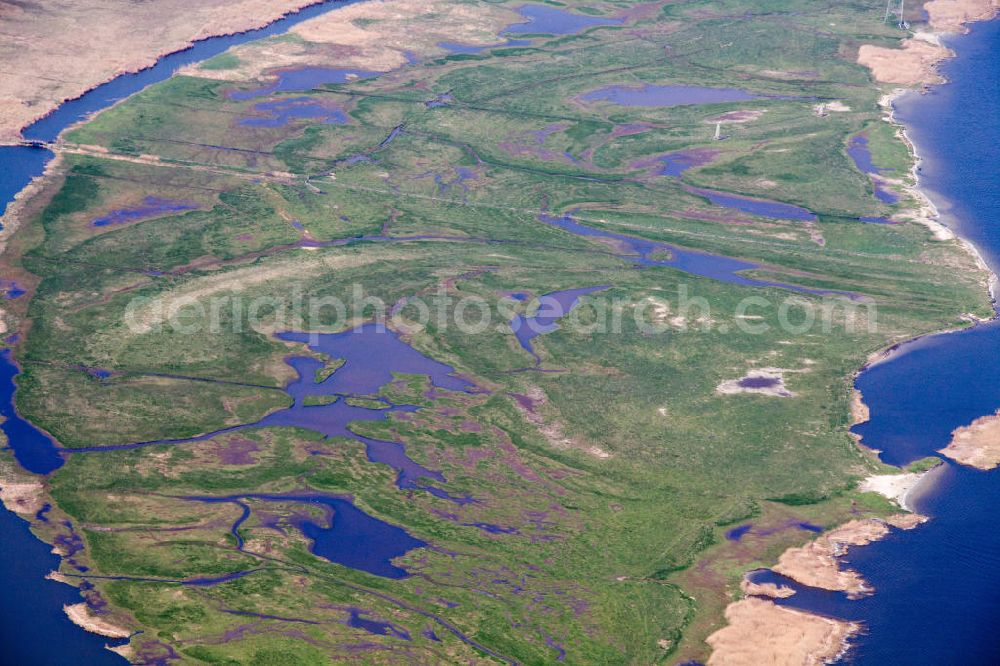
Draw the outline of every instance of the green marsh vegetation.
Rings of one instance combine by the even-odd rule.
[[[461,297],[478,297],[494,312],[509,295],[610,285],[584,299],[575,315],[584,324],[600,321],[602,298],[626,303],[620,331],[608,334],[567,326],[532,341],[542,369],[503,326],[472,334],[434,322],[418,330],[414,305],[401,306],[399,330],[416,349],[468,376],[490,393],[429,392],[426,377],[399,376],[376,396],[350,396],[357,408],[409,403],[423,409],[351,426],[358,435],[404,443],[411,459],[445,476],[447,492],[480,500],[463,506],[418,490],[397,488],[393,469],[368,460],[362,442],[294,428],[247,430],[191,444],[74,455],[50,479],[57,512],[78,524],[87,549],[78,559],[102,574],[164,581],[94,581],[100,593],[144,630],[136,645],[170,644],[189,664],[325,663],[350,656],[371,662],[488,660],[437,621],[521,663],[552,663],[563,645],[567,663],[654,663],[697,656],[743,570],[767,564],[808,535],[788,529],[732,547],[723,532],[744,521],[771,527],[796,520],[832,527],[856,509],[876,515],[892,510],[885,500],[853,490],[858,479],[881,468],[848,436],[850,379],[869,354],[901,339],[957,324],[963,312],[987,313],[989,301],[974,261],[953,241],[935,241],[919,224],[865,225],[857,217],[890,216],[902,209],[879,203],[845,151],[851,135],[867,131],[875,162],[906,175],[910,158],[877,107],[878,90],[849,54],[859,42],[893,37],[868,3],[730,2],[679,3],[629,19],[629,26],[602,28],[470,56],[438,54],[384,77],[290,94],[344,109],[350,122],[340,125],[299,118],[277,128],[241,125],[256,102],[228,98],[229,83],[183,75],[149,89],[67,134],[68,144],[107,148],[67,155],[46,204],[39,205],[17,262],[40,279],[26,314],[31,330],[20,345],[19,410],[70,448],[188,437],[259,419],[291,402],[281,388],[295,376],[283,358],[306,349],[277,341],[296,298],[350,300],[355,289],[389,304],[444,293],[450,319]],[[876,305],[878,327],[788,332],[776,308],[791,291],[725,283],[667,267],[637,268],[619,244],[574,235],[538,220],[542,213],[572,215],[590,227],[758,263],[748,276],[811,288],[851,292]],[[239,547],[231,529],[241,510],[233,503],[198,504],[182,497],[308,491],[351,496],[359,508],[430,543],[396,561],[415,576],[387,580],[317,558],[294,521],[316,507],[252,500]],[[597,87],[648,85],[734,86],[767,97],[738,103],[670,107],[628,106],[582,99]],[[205,312],[216,299],[266,303],[252,328],[223,308],[214,329],[193,316],[189,333],[178,333],[149,303],[200,304]],[[815,223],[767,218],[713,206],[690,186],[796,204],[817,213]],[[195,209],[96,229],[90,221],[150,196],[193,202]],[[762,366],[782,369],[791,398],[716,392],[718,385]],[[693,149],[713,150],[712,159],[675,178],[658,174],[660,156]],[[344,619],[353,606],[404,629],[412,640],[350,628]],[[257,572],[215,586],[182,586],[168,581],[250,570]],[[750,296],[768,300],[751,315],[766,332],[744,332],[738,305]],[[365,310],[348,320],[321,313],[307,323],[334,332],[372,316]],[[633,313],[664,306],[659,334],[640,330]],[[712,142],[715,118],[743,110],[753,119],[724,125],[727,141]],[[231,465],[223,453],[238,435],[250,458]],[[585,13],[616,14],[632,3],[594,2]],[[817,116],[816,101],[836,99],[851,110]],[[681,293],[705,300],[709,312],[681,310]],[[239,67],[239,54],[210,60],[210,70]],[[337,371],[338,360],[326,359],[317,381]],[[454,100],[436,108],[424,103],[446,91]],[[243,611],[296,620],[248,620]],[[535,397],[528,411],[509,394]],[[351,651],[358,641],[377,645],[376,651]],[[491,534],[475,523],[512,528]],[[101,380],[86,368],[114,371]]]

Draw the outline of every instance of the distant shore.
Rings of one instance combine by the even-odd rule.
[[[78,98],[95,88],[124,74],[134,73],[153,66],[161,57],[189,48],[197,41],[213,37],[237,34],[264,27],[283,17],[326,0],[239,0],[227,2],[201,2],[196,9],[182,2],[141,5],[134,15],[127,12],[86,11],[76,15],[71,7],[52,11],[45,21],[38,20],[29,6],[15,7],[0,19],[0,29],[20,35],[0,52],[10,73],[0,80],[0,143],[17,144],[23,129],[50,114],[66,101]],[[96,38],[112,48],[111,54],[103,49],[92,58],[80,57],[91,49]],[[48,79],[43,84],[33,72],[64,72],[60,80]],[[144,29],[156,25],[157,30]],[[26,72],[15,77],[14,72]]]
[[[859,49],[858,63],[869,67],[876,82],[902,85],[879,100],[886,112],[886,120],[896,126],[912,157],[913,185],[906,188],[919,205],[907,214],[908,220],[925,225],[937,241],[958,240],[987,277],[986,287],[995,303],[998,278],[976,246],[944,224],[931,198],[920,189],[919,166],[921,159],[917,148],[893,113],[893,100],[917,87],[946,83],[936,67],[955,54],[940,42],[944,34],[965,31],[968,23],[992,19],[1000,12],[999,0],[931,0],[925,4],[934,33],[922,33],[904,41],[899,49],[867,45]],[[739,666],[763,663],[780,664],[821,664],[836,660],[849,650],[849,640],[863,629],[860,624],[778,606],[772,599],[793,596],[783,589],[774,590],[743,585],[744,598],[731,603],[725,612],[728,624],[707,639],[713,650],[710,666]],[[772,569],[804,585],[842,592],[854,597],[875,593],[855,570],[841,570],[839,558],[850,546],[861,547],[889,535],[891,527],[909,531],[928,519],[913,512],[911,496],[924,490],[937,475],[932,472],[869,476],[859,488],[882,494],[908,512],[880,521],[876,519],[856,520],[828,532],[801,547],[787,549]],[[964,429],[955,430],[962,437],[962,446],[942,450],[944,454],[981,468],[1000,464],[1000,446],[991,443],[1000,427],[1000,413],[983,417]],[[867,421],[870,414],[857,389],[851,399],[852,425]],[[888,358],[904,342],[898,342],[872,356],[860,371]],[[915,339],[946,332],[940,331],[919,336]],[[971,314],[969,320],[982,321]]]

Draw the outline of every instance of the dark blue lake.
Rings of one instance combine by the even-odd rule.
[[[391,560],[417,548],[425,546],[425,542],[410,535],[403,529],[380,520],[359,509],[347,498],[316,494],[249,494],[224,497],[188,497],[194,501],[213,503],[235,503],[243,507],[245,511],[233,526],[233,531],[242,544],[238,532],[239,526],[250,516],[250,510],[243,500],[249,499],[323,507],[326,518],[321,520],[305,517],[293,517],[292,522],[313,542],[310,551],[326,560],[383,577],[398,579],[410,575],[405,570],[392,564]]]
[[[533,348],[531,341],[537,336],[553,332],[559,328],[558,320],[570,313],[579,303],[580,298],[588,294],[607,289],[608,285],[572,289],[548,293],[539,297],[538,307],[534,314],[530,316],[519,314],[514,317],[510,324],[521,347],[527,351],[539,362],[541,361]]]
[[[787,203],[758,199],[705,189],[690,188],[690,191],[707,199],[712,203],[719,206],[738,210],[757,216],[794,221],[813,221],[817,219],[816,215],[807,209]]]
[[[256,104],[253,109],[262,115],[258,117],[251,117],[240,120],[240,124],[245,126],[274,127],[284,126],[294,119],[304,118],[318,120],[326,124],[344,124],[348,122],[348,117],[341,109],[328,106],[310,97],[298,97],[289,99],[282,99]]]
[[[275,73],[276,78],[274,82],[263,87],[246,91],[235,91],[230,93],[229,97],[235,100],[246,100],[281,92],[291,92],[311,90],[320,86],[330,84],[341,84],[356,80],[377,76],[379,72],[348,68],[336,68],[317,66],[309,66],[283,70]]]
[[[687,273],[738,285],[781,288],[802,293],[821,294],[832,294],[836,293],[777,282],[756,279],[743,275],[744,271],[760,268],[758,264],[731,257],[684,249],[666,243],[608,231],[582,224],[570,215],[556,216],[541,214],[538,219],[543,222],[557,227],[578,236],[611,240],[616,242],[621,249],[617,254],[641,267],[672,267]]]

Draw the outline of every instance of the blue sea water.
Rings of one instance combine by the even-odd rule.
[[[0,580],[4,586],[0,597],[0,663],[39,666],[62,666],[76,664],[119,666],[124,663],[120,657],[104,649],[105,644],[117,642],[81,630],[71,623],[62,610],[63,605],[80,603],[81,597],[74,588],[43,578],[50,571],[58,569],[59,557],[50,552],[50,547],[31,534],[27,522],[0,507]]]
[[[0,147],[0,206],[0,215],[5,210],[8,203],[12,201],[17,193],[30,183],[33,178],[42,174],[48,161],[52,157],[52,153],[46,149],[23,146]]]
[[[995,630],[1000,608],[1000,471],[983,472],[949,463],[934,473],[934,487],[914,500],[914,509],[931,517],[930,523],[908,532],[894,531],[886,540],[850,551],[845,564],[858,570],[876,589],[876,595],[856,601],[816,590],[804,590],[782,603],[863,622],[867,627],[843,662],[853,664],[1000,664],[1000,634]],[[949,83],[923,95],[909,95],[897,102],[897,112],[922,157],[921,184],[939,205],[950,225],[975,242],[996,271],[1000,254],[1000,172],[997,168],[997,149],[1000,139],[1000,20],[973,26],[971,34],[948,41],[959,57],[942,66]],[[885,461],[899,465],[934,453],[948,443],[952,429],[1000,409],[1000,323],[991,323],[960,332],[929,337],[901,347],[890,358],[863,372],[856,382],[871,410],[871,421],[856,428],[866,445],[881,450]]]

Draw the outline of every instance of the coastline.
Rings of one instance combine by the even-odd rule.
[[[871,475],[857,487],[882,494],[908,512],[880,521],[885,529],[865,528],[858,535],[852,534],[853,521],[828,531],[802,546],[787,549],[771,569],[799,583],[823,589],[846,592],[853,600],[874,592],[854,569],[841,569],[838,559],[852,546],[860,547],[879,540],[890,533],[889,526],[907,530],[918,527],[930,519],[913,512],[911,497],[925,491],[946,465],[938,465],[933,469],[915,475]],[[707,664],[730,665],[780,663],[772,653],[773,645],[795,634],[801,642],[809,640],[789,618],[774,614],[773,609],[787,610],[775,604],[773,599],[793,596],[776,589],[758,589],[752,585],[740,585],[744,596],[726,606],[726,624],[706,640],[714,651]],[[997,301],[999,278],[976,245],[943,222],[939,209],[920,185],[921,153],[903,123],[896,118],[894,100],[917,91],[912,87],[899,87],[880,97],[879,104],[885,112],[884,119],[896,128],[898,138],[904,142],[912,158],[910,174],[913,182],[904,186],[904,191],[918,203],[917,207],[896,216],[926,226],[935,241],[955,240],[972,258],[985,275],[985,287],[991,299],[993,314],[988,320],[967,312],[965,317],[973,326],[1000,318]],[[931,63],[932,81],[919,81],[923,86],[949,83],[937,70],[939,64],[956,55],[942,44],[941,38],[960,31],[968,33],[968,23],[997,19],[1000,7],[996,0],[930,0],[925,6],[936,3],[983,6],[991,10],[929,34],[925,33],[917,39],[940,43],[939,56]],[[852,374],[851,426],[868,421],[869,409],[854,384],[860,374],[870,367],[888,360],[904,345],[927,337],[967,329],[961,325],[900,340],[884,349],[873,352],[863,366]],[[821,651],[797,662],[821,664],[838,661],[851,650],[850,640],[863,630],[863,625],[827,617],[814,612],[795,610],[814,619],[838,623],[834,636],[839,635],[838,649],[821,650],[828,639],[819,640],[813,635],[814,647]],[[760,601],[755,621],[746,620],[745,603]],[[750,651],[732,649],[728,644],[734,634],[749,644]],[[904,483],[885,484],[874,479],[901,476],[907,478]],[[879,453],[863,444],[860,437],[852,434],[859,450]],[[998,426],[999,413],[982,417],[991,426]],[[848,543],[840,544],[836,539],[839,531],[847,529]],[[871,68],[875,86],[885,83],[878,80]]]
[[[20,226],[21,219],[19,214],[26,205],[28,201],[41,192],[45,182],[58,169],[62,166],[63,158],[62,153],[54,152],[52,157],[47,163],[42,173],[36,176],[14,196],[0,216],[0,255],[6,251],[9,240]],[[0,308],[0,317],[4,311]]]
[[[164,58],[186,51],[201,42],[260,30],[310,7],[330,3],[330,11],[350,3],[325,0],[301,0],[296,7],[264,19],[254,19],[222,32],[200,35],[166,51],[157,51],[148,56],[148,60],[124,70],[120,70],[82,90],[75,96],[61,99],[45,112],[22,123],[13,136],[8,136],[0,126],[0,148],[20,145],[20,132],[57,112],[65,103],[82,98],[94,90],[122,76],[141,72],[152,68]],[[0,461],[0,509],[33,526],[38,524],[36,516],[50,505],[45,501],[47,490],[43,478],[19,468],[14,472]],[[9,200],[0,212],[0,256],[5,253],[11,239],[21,226],[23,211],[63,166],[65,156],[59,151],[48,151],[52,153],[41,173],[35,176]],[[62,611],[67,619],[89,634],[122,640],[129,639],[135,632],[94,615],[85,599],[75,603],[63,603]],[[57,141],[67,132],[92,120],[96,115],[129,99],[136,93],[131,93],[83,116],[60,129]],[[54,569],[46,578],[74,589],[74,598],[79,599],[77,584]],[[132,646],[126,642],[117,646],[104,645],[105,649],[124,659],[130,660]],[[16,331],[8,319],[8,311],[0,305],[0,335]],[[50,551],[58,557],[60,564],[66,557],[57,546]],[[32,537],[49,546],[53,542],[36,534]],[[0,432],[0,444],[6,445],[5,436]]]

